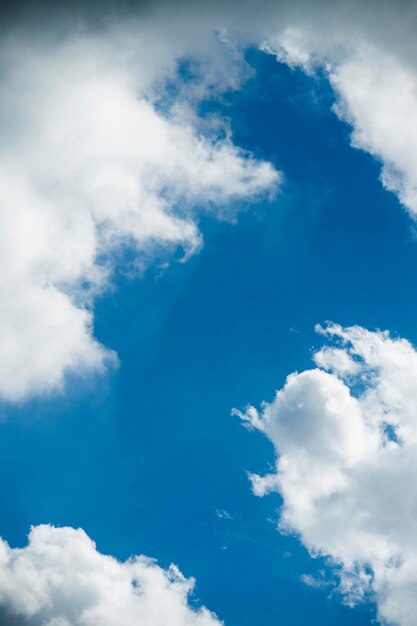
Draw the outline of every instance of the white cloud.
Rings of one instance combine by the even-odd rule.
[[[381,179],[384,186],[395,193],[401,202],[413,216],[417,216],[417,161],[414,147],[417,136],[417,75],[414,69],[408,67],[398,59],[382,50],[364,45],[353,58],[337,67],[330,73],[331,81],[340,98],[335,110],[339,116],[349,122],[353,127],[352,142],[354,146],[365,150],[380,160],[383,165]]]
[[[139,624],[153,626],[220,626],[221,622],[205,608],[193,609],[188,602],[195,580],[184,578],[178,568],[172,565],[165,571],[152,560],[145,557],[132,557],[124,563],[98,552],[94,543],[81,529],[59,528],[43,525],[32,528],[28,545],[23,548],[10,548],[6,542],[0,539],[0,618],[5,626],[23,624],[30,626],[135,626]]]
[[[293,10],[281,5],[281,25],[278,19],[274,29],[266,27],[264,48],[292,67],[297,66],[312,74],[318,68],[325,70],[337,96],[335,113],[352,126],[352,145],[368,152],[382,163],[381,181],[387,189],[394,192],[413,217],[417,216],[417,163],[414,149],[417,133],[417,88],[416,41],[412,26],[417,16],[415,3],[382,1],[362,3],[317,1],[312,3],[295,2]]]
[[[417,352],[407,340],[392,337],[386,332],[371,332],[359,327],[344,328],[332,324],[319,330],[326,338],[337,342],[337,348],[326,347],[314,355],[319,368],[291,374],[272,402],[264,404],[260,413],[251,407],[241,416],[252,426],[264,432],[274,445],[277,455],[276,472],[266,476],[253,475],[253,489],[259,496],[275,490],[283,496],[280,526],[297,533],[310,552],[329,556],[341,574],[341,589],[348,602],[355,602],[368,593],[375,594],[380,620],[403,626],[414,626],[417,612],[417,538],[415,530],[417,507]]]
[[[0,189],[2,200],[0,216],[0,279],[5,294],[0,309],[1,354],[0,397],[19,401],[31,394],[61,387],[67,370],[81,372],[102,369],[116,357],[93,338],[93,294],[107,287],[114,263],[110,259],[115,248],[130,242],[141,257],[183,246],[187,257],[201,246],[197,207],[223,218],[229,205],[272,190],[280,178],[270,165],[256,161],[233,145],[230,138],[216,139],[216,128],[206,129],[188,102],[230,88],[238,88],[244,74],[241,48],[256,42],[286,62],[312,72],[318,66],[326,68],[338,97],[337,114],[353,125],[352,143],[383,161],[382,181],[414,215],[417,210],[417,166],[414,151],[417,128],[415,38],[409,26],[416,11],[388,1],[372,4],[319,1],[313,3],[264,0],[261,11],[250,2],[176,4],[175,8],[162,1],[133,14],[124,7],[87,20],[78,6],[71,11],[30,12],[29,17],[6,21],[0,47],[2,86],[0,97]],[[201,78],[170,111],[163,114],[156,104],[166,78],[174,75],[176,62],[187,55],[201,61]],[[79,289],[85,283],[91,284],[88,294]],[[54,306],[55,323],[48,319]]]
[[[0,309],[0,397],[10,400],[24,400],[28,395],[61,387],[66,371],[100,370],[116,356],[97,342],[93,334],[93,295],[107,287],[113,263],[111,255],[120,245],[131,244],[144,257],[159,249],[169,251],[181,245],[188,256],[201,246],[196,207],[223,218],[230,204],[273,190],[280,177],[270,164],[257,161],[234,146],[229,137],[218,139],[214,132],[198,130],[198,118],[178,105],[164,116],[153,102],[180,56],[191,49],[194,42],[177,32],[174,37],[162,20],[159,32],[152,21],[125,23],[114,19],[108,27],[92,30],[65,23],[66,29],[13,27],[3,34],[0,49],[2,85],[0,96],[0,279],[2,294]],[[86,292],[80,287],[87,283],[91,286]]]

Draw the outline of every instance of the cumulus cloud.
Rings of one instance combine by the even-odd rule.
[[[415,218],[417,214],[417,164],[414,147],[417,136],[417,73],[393,56],[373,47],[364,46],[354,57],[334,69],[331,73],[331,81],[339,97],[335,110],[340,117],[350,123],[353,127],[352,142],[354,146],[365,150],[383,162],[381,180],[386,188],[396,194],[401,202]]]
[[[337,95],[336,113],[353,126],[352,143],[382,161],[381,180],[414,215],[417,211],[417,168],[414,151],[416,120],[416,42],[411,26],[416,12],[411,3],[384,1],[376,3],[273,1],[263,0],[261,11],[248,1],[178,3],[174,6],[162,0],[133,8],[129,2],[103,8],[93,3],[88,11],[75,4],[69,10],[47,4],[31,11],[26,4],[4,21],[0,46],[0,73],[3,81],[0,99],[1,282],[4,296],[0,310],[0,397],[19,401],[31,394],[61,387],[67,371],[101,371],[117,357],[94,338],[94,296],[108,287],[114,264],[114,252],[122,245],[132,245],[141,258],[183,247],[185,259],[201,246],[197,209],[208,210],[217,217],[228,215],[228,207],[271,191],[279,181],[279,175],[269,164],[257,161],[234,145],[228,133],[217,134],[218,127],[203,124],[192,105],[208,95],[214,97],[224,89],[238,89],[244,75],[243,50],[253,43],[278,56],[279,60],[313,73],[317,67],[325,69]],[[176,100],[168,109],[160,106],[166,78],[174,79],[178,60],[191,57],[200,63],[200,80],[179,88]]]
[[[135,626],[142,624],[153,626],[219,626],[221,622],[205,608],[195,609],[190,606],[189,598],[194,586],[194,580],[185,578],[174,564],[165,571],[152,560],[142,556],[121,562],[96,550],[95,544],[81,529],[63,528],[41,525],[31,529],[28,545],[23,548],[12,548],[0,539],[0,613],[1,623],[8,626],[91,626]]]
[[[318,68],[325,71],[334,89],[337,98],[334,110],[340,118],[352,125],[352,145],[368,152],[382,163],[381,181],[385,188],[395,193],[405,208],[415,217],[417,213],[417,166],[414,147],[417,130],[417,89],[416,42],[411,25],[415,23],[417,12],[414,3],[384,1],[380,3],[317,2],[306,5],[304,15],[284,11],[284,25],[274,33],[270,29],[263,48],[292,67],[300,67],[312,75]],[[294,3],[300,7],[302,3]]]
[[[271,403],[264,403],[260,412],[252,406],[241,416],[249,425],[262,431],[273,443],[277,456],[276,471],[266,476],[252,475],[254,492],[259,496],[277,490],[283,499],[280,521],[280,528],[297,533],[304,545],[314,554],[328,555],[340,576],[340,589],[348,602],[355,603],[369,593],[376,598],[380,620],[403,626],[413,626],[417,612],[417,538],[415,530],[417,506],[417,488],[415,478],[417,468],[417,351],[407,340],[393,337],[387,332],[372,332],[357,326],[346,328],[332,324],[316,328],[332,345],[327,345],[313,356],[318,368],[290,375]]]
[[[157,32],[151,22],[114,20],[97,29],[66,22],[47,27],[16,26],[5,31],[1,38],[0,149],[0,278],[2,293],[0,309],[0,397],[19,401],[31,394],[61,387],[66,371],[101,371],[116,355],[98,343],[93,334],[93,297],[108,287],[116,251],[123,245],[132,245],[139,257],[183,247],[186,258],[201,246],[196,207],[223,218],[232,204],[272,190],[280,177],[271,165],[257,161],[234,145],[227,133],[220,138],[214,129],[199,128],[198,117],[179,103],[162,113],[160,102],[164,79],[174,77],[177,60],[193,48],[193,41],[171,33],[162,21]]]

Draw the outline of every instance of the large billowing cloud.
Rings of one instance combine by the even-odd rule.
[[[101,8],[98,2],[88,11],[76,4],[66,9],[23,10],[4,20],[0,48],[2,88],[0,96],[0,188],[1,196],[0,233],[2,302],[0,308],[0,398],[23,400],[29,395],[61,387],[66,372],[100,371],[117,357],[93,337],[93,297],[108,287],[119,246],[132,245],[141,261],[182,246],[187,257],[201,246],[197,208],[223,217],[242,200],[252,199],[275,188],[280,176],[270,165],[255,160],[234,146],[227,130],[199,117],[194,106],[203,98],[240,85],[244,73],[243,50],[250,44],[262,46],[289,64],[303,66],[308,72],[324,67],[339,99],[335,111],[353,126],[352,142],[382,160],[382,183],[396,194],[413,215],[417,210],[417,167],[414,148],[416,131],[416,41],[410,26],[417,12],[409,2],[362,3],[319,1],[313,3],[264,0],[260,10],[248,1],[176,3],[175,7],[162,0],[133,7],[128,3]],[[179,59],[197,58],[201,70],[199,79],[184,83],[175,73]],[[163,85],[168,78],[175,87],[166,93]],[[162,99],[168,93],[169,106]]]
[[[282,528],[296,532],[310,552],[329,556],[340,571],[342,591],[351,603],[370,593],[375,595],[381,620],[404,626],[414,626],[417,612],[417,536],[416,532],[417,492],[417,351],[407,340],[392,337],[386,332],[371,332],[359,327],[344,328],[331,324],[318,330],[331,342],[313,356],[317,369],[291,374],[272,402],[264,404],[260,412],[251,406],[242,416],[248,424],[263,431],[274,445],[277,455],[276,471],[266,476],[252,475],[253,491],[258,495],[277,490],[283,499],[280,523]]]
[[[132,557],[124,563],[97,551],[96,546],[81,529],[59,528],[44,525],[35,527],[30,532],[28,545],[23,548],[10,548],[6,542],[0,540],[0,619],[3,626],[121,626],[216,626],[220,626],[221,622],[205,608],[193,609],[187,600],[194,587],[194,580],[185,578],[173,564],[165,571],[153,561],[144,557]]]
[[[118,249],[130,244],[142,261],[156,252],[182,247],[187,257],[201,246],[196,207],[223,218],[240,201],[274,190],[280,176],[269,164],[259,162],[234,146],[229,136],[212,124],[203,126],[189,104],[211,88],[196,81],[189,97],[179,96],[169,108],[162,100],[164,82],[169,76],[174,81],[177,59],[193,48],[193,37],[171,37],[162,20],[156,33],[149,22],[134,19],[134,23],[113,19],[101,29],[66,21],[45,27],[15,26],[2,33],[0,70],[2,86],[0,97],[0,279],[2,296],[0,307],[0,397],[18,401],[32,394],[60,387],[66,372],[100,370],[117,357],[95,340],[93,333],[93,297],[108,286]],[[228,59],[234,54],[209,32],[213,53]],[[205,43],[201,37],[200,52],[204,58]],[[238,80],[239,68],[228,78]],[[216,88],[223,80],[217,76]]]

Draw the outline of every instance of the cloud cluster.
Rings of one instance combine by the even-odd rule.
[[[340,570],[342,591],[349,602],[355,602],[368,593],[375,594],[380,619],[403,626],[413,626],[417,610],[417,536],[415,530],[417,507],[417,351],[407,340],[392,337],[386,332],[371,332],[360,327],[345,328],[331,324],[317,330],[332,342],[313,355],[317,369],[291,374],[272,402],[264,404],[260,412],[251,406],[242,416],[249,425],[263,431],[274,445],[277,455],[276,472],[264,476],[252,475],[253,490],[258,495],[277,490],[283,499],[280,523],[282,528],[297,533],[306,547],[314,554],[328,555]]]
[[[183,248],[185,258],[200,248],[199,209],[222,218],[230,205],[272,191],[280,180],[272,165],[258,161],[232,144],[231,137],[203,124],[188,101],[238,85],[241,57],[238,47],[255,43],[289,64],[310,71],[324,67],[339,99],[334,111],[353,126],[352,142],[382,161],[382,183],[396,194],[412,215],[417,214],[417,165],[415,150],[417,130],[416,37],[411,26],[417,14],[412,2],[264,1],[260,8],[252,2],[199,2],[166,4],[118,20],[111,11],[98,27],[67,13],[55,21],[7,24],[0,41],[0,284],[0,398],[15,401],[62,386],[66,373],[100,371],[118,358],[93,337],[93,306],[96,295],[108,288],[119,249],[128,245],[142,258]],[[276,489],[283,495],[282,526],[295,530],[310,550],[329,555],[341,569],[341,588],[352,602],[369,592],[376,594],[381,618],[405,626],[415,623],[417,588],[417,543],[415,537],[417,493],[413,478],[417,470],[417,354],[408,342],[355,327],[346,329],[333,325],[321,332],[340,342],[315,354],[317,369],[290,376],[273,402],[264,406],[261,413],[250,407],[244,418],[267,434],[278,450],[277,473],[252,479],[256,494]],[[82,531],[36,527],[27,548],[16,551],[1,543],[0,602],[11,625],[25,619],[32,626],[103,625],[138,623],[206,626],[219,623],[208,611],[193,612],[186,603],[190,585],[174,569],[167,573],[142,557],[122,564],[99,553]],[[176,63],[184,57],[198,58],[204,66],[203,79],[172,107],[160,106],[165,79],[175,77]]]
[[[30,626],[135,626],[142,624],[153,626],[220,626],[221,622],[205,608],[193,609],[188,601],[194,585],[194,579],[186,579],[173,564],[165,571],[153,561],[145,557],[131,557],[127,562],[120,562],[112,557],[100,553],[89,537],[80,529],[54,527],[43,525],[31,528],[28,545],[23,548],[11,548],[0,539],[0,619],[3,626],[15,626],[23,623]]]
[[[114,262],[112,255],[122,245],[133,246],[138,256],[182,246],[188,256],[201,246],[196,207],[222,217],[228,205],[273,190],[280,176],[269,164],[257,161],[234,146],[230,138],[199,128],[195,115],[182,113],[180,105],[163,114],[155,101],[165,78],[172,75],[179,57],[192,43],[164,38],[164,28],[152,41],[153,29],[114,20],[106,29],[68,28],[63,32],[14,28],[2,36],[0,47],[2,87],[0,95],[0,278],[2,293],[0,309],[0,398],[19,401],[31,394],[61,387],[65,372],[100,370],[115,356],[95,340],[93,333],[93,295],[107,287]]]

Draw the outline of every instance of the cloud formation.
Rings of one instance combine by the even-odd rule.
[[[23,548],[10,548],[6,542],[0,540],[0,622],[6,626],[16,626],[24,623],[28,626],[133,626],[140,624],[155,626],[221,626],[221,622],[205,608],[193,609],[188,602],[195,580],[184,578],[178,568],[172,565],[165,571],[152,560],[145,557],[131,557],[127,562],[120,562],[112,557],[99,553],[94,543],[81,529],[63,528],[42,525],[31,529],[28,545]]]
[[[338,116],[352,126],[352,146],[367,151],[382,164],[381,181],[385,188],[395,193],[400,201],[414,218],[417,214],[417,165],[414,148],[417,131],[417,86],[416,43],[413,26],[417,18],[417,10],[414,3],[385,1],[378,3],[330,2],[294,3],[297,7],[305,6],[304,14],[284,10],[284,24],[274,34],[270,29],[264,47],[280,60],[294,67],[300,67],[312,74],[318,69],[326,73],[334,89],[337,100],[334,109]]]
[[[379,159],[382,163],[381,181],[385,188],[395,193],[413,217],[417,217],[417,162],[414,147],[417,136],[417,76],[416,72],[391,55],[374,47],[363,46],[354,57],[334,69],[329,76],[339,98],[335,111],[339,116],[353,126],[352,145],[368,152]]]
[[[0,398],[11,400],[23,400],[29,395],[60,387],[66,372],[100,371],[117,357],[98,343],[93,334],[93,305],[95,295],[108,287],[117,251],[122,246],[132,246],[140,258],[182,246],[187,257],[201,246],[196,207],[223,218],[229,205],[273,190],[280,177],[271,165],[257,161],[233,145],[229,136],[218,137],[215,129],[199,128],[198,118],[178,103],[163,114],[158,101],[165,78],[174,76],[177,60],[193,43],[164,37],[163,23],[155,41],[151,23],[146,30],[139,21],[125,24],[114,19],[107,27],[94,30],[65,23],[66,30],[57,28],[13,28],[2,36],[0,70],[3,85],[0,96],[0,194],[3,202],[0,214],[0,278],[3,298],[0,307]]]
[[[223,218],[230,207],[275,189],[280,177],[270,164],[259,162],[235,146],[226,130],[200,119],[193,104],[231,88],[240,88],[244,74],[243,52],[248,45],[259,45],[287,63],[312,71],[325,68],[337,96],[336,113],[353,126],[352,143],[382,160],[382,183],[396,194],[413,216],[417,211],[417,166],[414,153],[417,99],[414,33],[409,29],[417,11],[408,3],[385,1],[374,4],[319,1],[312,3],[263,0],[261,11],[248,1],[178,3],[174,8],[162,0],[133,7],[128,3],[117,5],[63,8],[41,3],[31,11],[25,3],[4,22],[0,46],[2,86],[0,101],[1,280],[3,296],[0,311],[0,398],[18,402],[33,394],[61,388],[67,372],[101,371],[117,357],[94,338],[94,296],[108,288],[121,246],[132,246],[141,261],[182,248],[186,257],[199,249],[198,209]],[[176,71],[180,59],[196,59],[200,65],[199,80],[181,84]],[[161,106],[166,79],[174,80],[178,92],[168,107]]]
[[[317,369],[291,374],[272,402],[264,404],[260,412],[251,406],[241,416],[249,425],[262,431],[273,442],[277,455],[276,472],[264,476],[252,475],[253,490],[258,496],[277,490],[283,497],[280,527],[297,533],[303,543],[312,553],[329,556],[340,574],[341,588],[348,602],[354,603],[368,594],[375,595],[380,619],[401,626],[413,626],[417,610],[417,541],[415,527],[417,504],[417,487],[414,478],[417,472],[417,351],[407,340],[390,337],[389,332],[372,332],[357,326],[346,328],[332,324],[316,328],[330,343],[313,355]]]
[[[254,42],[289,64],[313,72],[324,67],[337,95],[336,113],[353,126],[352,143],[382,161],[382,183],[396,195],[413,216],[417,213],[417,164],[415,154],[417,128],[416,39],[412,25],[417,13],[413,3],[273,2],[265,0],[260,8],[252,2],[178,4],[173,12],[166,2],[129,20],[106,16],[99,28],[66,15],[49,29],[40,23],[7,26],[0,43],[0,187],[2,206],[0,213],[0,398],[15,401],[62,386],[66,372],[99,372],[118,358],[94,338],[93,299],[109,287],[118,251],[130,245],[142,259],[183,247],[185,258],[199,249],[198,209],[222,218],[233,204],[274,190],[280,177],[270,164],[259,162],[232,144],[230,136],[202,123],[192,106],[194,100],[240,84],[241,49]],[[341,342],[314,355],[318,369],[291,375],[275,400],[258,413],[251,407],[244,417],[272,440],[279,456],[276,473],[252,479],[257,494],[276,488],[283,495],[282,525],[296,531],[309,549],[329,555],[342,569],[341,587],[352,602],[370,591],[376,594],[381,618],[406,626],[413,623],[415,613],[417,548],[414,527],[417,493],[412,484],[416,468],[416,352],[408,342],[355,327],[346,329],[331,325],[323,333]],[[164,606],[178,607],[178,625],[219,623],[208,612],[193,613],[186,602],[189,583],[141,558],[122,564],[100,554],[81,531],[40,527],[33,529],[28,547],[19,551],[2,544],[4,578],[0,580],[0,599],[10,616],[25,616],[31,625],[117,624],[121,598],[127,608],[125,624],[147,618],[152,626],[168,622]],[[166,111],[159,105],[165,79],[175,77],[177,61],[187,56],[198,58],[204,67],[203,78]],[[150,597],[166,598],[167,604],[152,601]],[[137,586],[150,591],[137,595]]]

